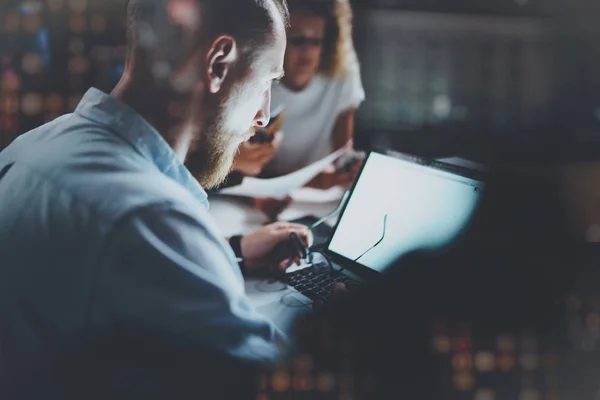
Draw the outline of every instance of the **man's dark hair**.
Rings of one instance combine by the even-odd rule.
[[[201,34],[201,40],[221,34],[227,34],[234,37],[242,54],[252,55],[255,50],[270,43],[274,29],[275,21],[271,9],[272,3],[282,17],[286,28],[289,23],[289,13],[286,0],[195,0],[200,14]],[[128,51],[130,55],[144,48],[152,47],[153,58],[172,60],[177,59],[180,52],[185,52],[181,27],[174,25],[169,19],[167,10],[170,2],[175,0],[130,0],[128,7]]]

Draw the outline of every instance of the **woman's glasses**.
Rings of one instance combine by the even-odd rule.
[[[299,47],[303,46],[307,46],[316,47],[322,46],[323,42],[323,38],[313,37],[305,37],[297,36],[295,37],[289,37],[288,40],[288,44]]]

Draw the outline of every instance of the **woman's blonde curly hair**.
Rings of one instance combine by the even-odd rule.
[[[357,70],[359,65],[353,42],[353,12],[349,0],[288,0],[290,14],[297,12],[307,12],[315,14],[325,18],[326,22],[326,28],[319,72],[333,78],[337,78],[345,76],[352,71]]]

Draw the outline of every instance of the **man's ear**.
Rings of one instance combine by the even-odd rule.
[[[216,94],[221,88],[225,79],[231,71],[235,62],[238,61],[239,56],[236,42],[234,38],[228,35],[221,35],[214,40],[207,54],[207,80],[209,93]]]

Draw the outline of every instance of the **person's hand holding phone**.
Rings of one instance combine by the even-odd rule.
[[[276,154],[281,144],[283,137],[283,131],[277,131],[273,136],[272,141],[264,142],[254,142],[248,141],[241,144],[239,148],[239,151],[234,160],[233,171],[241,172],[245,176],[256,176],[260,174],[265,166]]]
[[[306,186],[318,189],[326,190],[336,186],[341,186],[345,188],[350,187],[356,178],[362,166],[364,159],[364,154],[359,152],[352,151],[342,156],[332,165],[323,171],[309,182]]]
[[[309,187],[322,190],[327,190],[331,188],[336,186],[340,186],[347,187],[351,185],[352,181],[352,176],[350,172],[342,173],[337,173],[334,166],[330,166],[312,179],[312,180],[308,182],[306,186]]]

